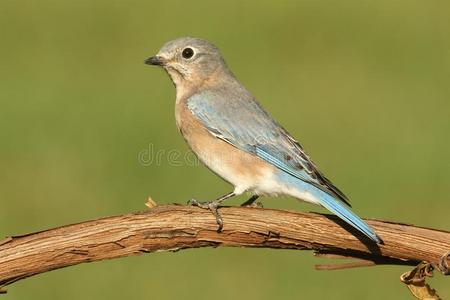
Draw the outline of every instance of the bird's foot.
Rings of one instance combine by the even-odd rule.
[[[221,232],[223,227],[223,221],[219,211],[218,212],[218,208],[221,202],[220,199],[211,201],[198,201],[195,199],[190,199],[187,204],[192,206],[196,206],[201,208],[210,210],[212,212],[216,219],[216,224],[217,222],[218,226],[217,232]]]

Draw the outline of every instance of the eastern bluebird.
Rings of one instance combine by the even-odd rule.
[[[234,191],[210,202],[199,202],[192,199],[191,204],[212,210],[221,231],[223,224],[218,207],[225,199],[247,192],[253,196],[244,204],[250,205],[261,195],[275,196],[286,195],[322,206],[333,213],[377,243],[383,243],[375,232],[360,218],[350,210],[347,197],[320,172],[298,142],[264,110],[256,100],[234,76],[223,59],[218,48],[209,42],[201,39],[184,37],[166,43],[156,55],[145,60],[146,64],[161,66],[167,71],[176,88],[176,102],[175,113],[177,126],[185,139],[194,152],[205,165],[215,173],[234,186]]]

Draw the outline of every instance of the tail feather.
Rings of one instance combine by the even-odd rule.
[[[350,225],[357,229],[371,239],[377,243],[382,244],[382,240],[381,239],[366,222],[365,222],[342,203],[331,196],[324,193],[324,195],[319,198],[319,202],[326,208],[330,211],[335,214]]]
[[[380,238],[367,223],[350,210],[348,206],[330,194],[305,181],[304,181],[284,172],[280,172],[276,174],[277,180],[285,186],[287,187],[284,193],[305,201],[321,205],[350,225],[365,235],[376,243],[383,244],[383,242]],[[295,187],[294,190],[290,188]]]

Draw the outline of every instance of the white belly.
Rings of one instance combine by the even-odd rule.
[[[275,173],[280,171],[266,163],[268,167],[253,173],[249,172],[241,173],[236,171],[235,163],[237,159],[233,159],[231,154],[225,159],[218,157],[213,157],[209,155],[201,152],[197,154],[201,161],[210,168],[210,169],[235,187],[234,192],[237,195],[247,192],[252,194],[270,196],[278,196],[280,195],[291,196],[304,201],[319,204],[319,201],[310,192],[299,190],[296,186],[291,186],[287,183],[280,182]]]

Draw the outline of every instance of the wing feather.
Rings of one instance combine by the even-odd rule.
[[[347,197],[320,172],[299,143],[281,126],[275,121],[268,114],[250,94],[245,90],[236,91],[231,94],[219,89],[220,90],[208,90],[190,97],[187,101],[188,107],[194,116],[200,120],[213,135],[242,150],[257,156],[287,173],[324,191],[349,205]]]

